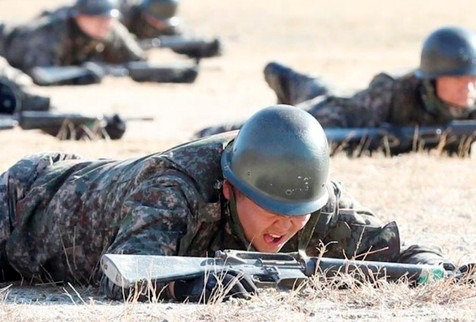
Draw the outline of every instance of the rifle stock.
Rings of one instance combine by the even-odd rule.
[[[268,287],[291,288],[312,276],[318,274],[328,277],[334,277],[340,274],[347,273],[357,278],[372,281],[383,278],[389,281],[394,281],[405,279],[419,283],[445,278],[449,274],[440,266],[349,260],[319,257],[302,258],[296,253],[266,253],[230,250],[216,252],[215,258],[143,255],[130,255],[108,254],[103,255],[101,259],[101,267],[104,273],[112,282],[121,287],[128,288],[138,283],[157,282],[166,282],[196,277],[208,273],[212,274],[228,270],[234,270],[251,277],[255,284],[259,287]]]

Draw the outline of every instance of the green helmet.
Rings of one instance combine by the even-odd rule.
[[[276,105],[264,109],[253,115],[243,126],[232,144],[228,145],[222,155],[221,164],[224,177],[234,186],[250,199],[260,206],[275,213],[290,216],[299,216],[317,211],[327,203],[328,193],[325,185],[328,176],[329,160],[328,143],[324,132],[317,120],[308,113],[295,107],[287,105]]]
[[[74,14],[77,15],[100,16],[111,17],[116,18],[120,16],[120,12],[119,12],[117,0],[77,0],[74,6]]]
[[[143,0],[140,5],[141,11],[151,16],[156,19],[160,20],[166,23],[172,20],[176,15],[178,8],[178,4],[179,4],[178,0]]]
[[[430,34],[424,42],[421,54],[421,59],[420,68],[416,71],[416,75],[420,78],[425,79],[434,79],[441,76],[453,76],[476,75],[476,34],[471,30],[459,27],[444,27],[438,29]]]
[[[4,78],[0,78],[0,114],[14,114],[15,112],[20,110],[20,101],[16,91],[17,91],[9,80]]]

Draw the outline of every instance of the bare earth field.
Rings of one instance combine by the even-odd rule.
[[[39,92],[50,96],[59,111],[108,114],[117,112],[125,116],[153,116],[156,120],[145,123],[131,123],[125,137],[120,141],[82,142],[61,142],[35,131],[0,131],[0,171],[4,171],[23,155],[48,150],[75,152],[90,157],[127,158],[160,151],[189,139],[195,131],[209,125],[243,119],[259,109],[275,102],[274,94],[267,88],[262,75],[263,66],[272,59],[284,62],[300,70],[323,75],[340,88],[353,89],[364,87],[377,71],[417,67],[422,40],[429,32],[442,25],[462,25],[476,29],[476,3],[465,0],[378,1],[264,0],[199,0],[182,0],[181,15],[190,30],[199,35],[220,35],[226,44],[224,56],[202,61],[199,79],[192,85],[139,84],[128,79],[108,78],[102,84],[79,87],[60,87],[38,88]],[[238,301],[209,305],[171,304],[112,303],[100,295],[97,289],[66,286],[46,287],[0,286],[0,320],[166,320],[170,321],[193,320],[231,321],[384,319],[413,320],[476,320],[476,287],[438,283],[416,288],[386,284],[379,288],[355,287],[345,290],[321,288],[316,281],[316,288],[298,292],[285,293],[269,290],[257,298],[246,302]],[[341,154],[332,159],[332,177],[342,182],[355,197],[386,221],[397,220],[404,241],[439,245],[457,264],[476,260],[476,197],[476,158],[468,159],[450,158],[433,154],[413,153],[399,157],[389,158],[382,157],[350,159]],[[26,21],[42,9],[52,8],[65,2],[57,0],[0,0],[0,19],[12,22]],[[185,59],[165,52],[150,52],[150,61],[169,62]]]

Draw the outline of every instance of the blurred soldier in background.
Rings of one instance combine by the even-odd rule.
[[[33,88],[33,82],[30,77],[18,69],[11,67],[3,57],[0,57],[0,82],[12,90],[6,91],[2,91],[0,94],[0,114],[4,114],[11,115],[20,112],[20,107],[22,111],[48,111],[50,108],[50,99],[47,97],[35,94]]]
[[[144,60],[144,54],[142,50],[127,30],[118,20],[120,14],[115,0],[78,0],[73,6],[61,8],[53,12],[45,13],[28,24],[16,26],[3,26],[0,46],[0,55],[4,56],[12,66],[17,68],[32,76],[34,81],[37,82],[37,75],[32,75],[32,69],[37,66],[43,67],[48,66],[63,66],[80,65],[89,61],[103,62],[117,64],[126,62]],[[92,71],[75,82],[82,83],[91,83],[99,81],[97,75]]]
[[[362,90],[349,97],[340,97],[332,94],[330,87],[320,78],[299,73],[286,66],[273,62],[268,64],[264,70],[265,80],[275,92],[279,103],[294,105],[309,112],[325,127],[353,128],[358,127],[377,127],[385,123],[402,126],[411,126],[441,124],[454,120],[476,118],[476,34],[469,29],[458,27],[444,27],[434,31],[425,40],[421,54],[421,62],[419,68],[399,76],[386,73],[380,73],[374,77],[367,89]],[[241,124],[232,124],[203,129],[197,136],[203,136],[238,128]]]
[[[180,20],[176,15],[178,10],[179,0],[120,0],[121,22],[140,40],[139,43],[143,49],[160,48],[169,48],[177,53],[186,55],[193,58],[198,58],[212,57],[220,55],[222,51],[222,45],[219,39],[216,38],[208,39],[200,37],[192,37],[185,35],[181,29]]]
[[[176,16],[178,8],[179,2],[178,0],[122,0],[119,7],[121,14],[121,21],[128,29],[132,33],[140,39],[146,39],[166,35],[176,35],[181,34],[179,18]]]
[[[21,71],[10,66],[4,58],[0,56],[0,130],[10,129],[18,126],[23,129],[36,129],[61,139],[89,139],[89,140],[106,138],[111,139],[121,139],[126,130],[126,123],[119,115],[103,116],[92,116],[77,114],[52,113],[50,110],[54,110],[49,97],[38,95],[34,93],[34,86],[30,77]]]

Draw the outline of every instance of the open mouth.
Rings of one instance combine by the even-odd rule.
[[[284,239],[284,235],[280,235],[269,233],[265,233],[263,237],[266,243],[273,245],[277,245],[278,244]]]

